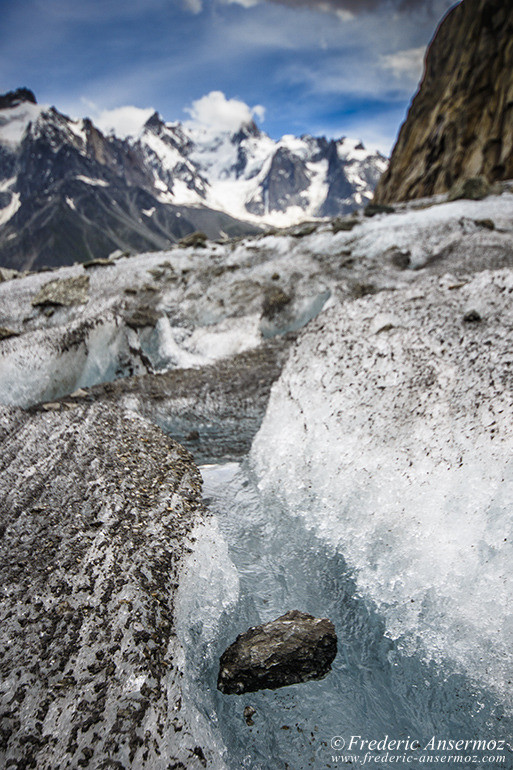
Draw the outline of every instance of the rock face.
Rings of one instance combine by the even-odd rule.
[[[173,600],[179,567],[187,548],[186,538],[201,511],[201,478],[188,453],[154,426],[115,407],[95,406],[47,412],[0,408],[0,570],[2,590],[0,633],[0,766],[61,770],[65,768],[201,768],[206,760],[184,718],[181,707],[180,672],[175,660],[182,652],[174,634]]]
[[[26,88],[19,88],[14,91],[9,92],[0,96],[0,110],[12,108],[24,102],[28,102],[36,105],[36,98],[32,91]]]
[[[294,609],[274,621],[250,629],[237,637],[235,642],[221,655],[218,682],[218,689],[227,694],[239,694],[265,689],[271,689],[322,678],[329,672],[337,651],[337,639],[333,624],[327,619],[319,619]]]
[[[463,0],[442,22],[428,51],[424,77],[399,136],[389,167],[379,182],[374,199],[381,203],[412,199],[446,192],[459,180],[482,175],[490,182],[513,178],[513,6],[500,0]]]

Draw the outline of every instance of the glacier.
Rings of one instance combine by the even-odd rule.
[[[511,466],[513,279],[513,194],[509,183],[483,201],[446,202],[442,197],[394,207],[395,212],[312,223],[254,237],[173,248],[19,276],[0,283],[0,368],[1,436],[14,419],[26,425],[20,438],[11,430],[8,440],[38,447],[35,425],[57,436],[63,424],[87,438],[97,437],[111,419],[133,436],[118,457],[114,432],[109,447],[116,470],[149,435],[157,448],[164,439],[152,422],[186,446],[202,466],[204,515],[194,522],[177,580],[169,590],[173,605],[173,649],[183,731],[169,739],[200,751],[186,761],[218,770],[240,767],[262,770],[321,768],[332,762],[332,738],[368,730],[377,735],[508,738],[512,730],[511,645]],[[327,679],[242,699],[216,691],[218,656],[246,627],[271,620],[292,607],[333,619],[341,642],[340,652]],[[85,475],[98,493],[111,468],[91,466]],[[123,691],[131,699],[139,696],[143,659]],[[246,724],[243,711],[248,705],[256,709],[254,728]],[[146,523],[149,540],[159,517],[153,510]],[[46,302],[53,283],[64,305]],[[151,757],[149,767],[162,767],[166,758]],[[173,501],[189,501],[185,489]],[[7,493],[18,500],[15,484]],[[37,455],[32,467],[44,467]]]
[[[391,250],[415,250],[416,269],[378,293],[349,301],[338,296],[302,330],[279,379],[272,387],[269,406],[246,463],[202,468],[205,495],[218,527],[215,546],[208,531],[189,565],[186,600],[179,604],[179,628],[186,652],[187,698],[209,723],[220,767],[297,768],[327,767],[333,759],[332,737],[356,734],[405,736],[503,739],[506,744],[505,764],[511,760],[510,734],[513,714],[511,595],[512,394],[511,351],[513,278],[510,246],[503,252],[493,245],[495,237],[511,239],[508,196],[479,202],[412,208],[372,221],[350,235],[353,252],[382,263]],[[327,680],[278,692],[266,691],[242,698],[221,696],[215,689],[218,655],[243,629],[275,618],[287,606],[332,618],[339,632],[343,648]],[[322,230],[311,236],[320,252],[327,250],[330,236]],[[255,711],[255,727],[249,730],[242,711],[248,703]],[[489,241],[489,225],[475,224],[492,216],[498,231]]]
[[[204,249],[178,246],[163,252],[144,253],[134,257],[116,255],[108,261],[38,272],[0,283],[0,326],[17,334],[3,340],[0,347],[0,403],[25,406],[58,398],[81,388],[127,376],[169,371],[178,368],[195,368],[261,347],[263,341],[299,331],[313,318],[336,303],[350,301],[363,294],[401,289],[417,283],[426,275],[452,273],[455,277],[488,267],[503,268],[511,262],[511,221],[513,196],[507,187],[503,193],[480,202],[462,201],[447,203],[436,201],[400,207],[392,214],[368,218],[361,215],[341,220],[348,229],[339,229],[338,220],[289,228],[276,233],[225,242],[207,241]],[[87,301],[76,305],[37,307],[31,305],[43,287],[53,281],[68,281],[88,277]],[[277,294],[291,299],[273,309],[268,300]],[[492,221],[494,230],[483,226],[482,221]]]

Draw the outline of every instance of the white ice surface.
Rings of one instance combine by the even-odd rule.
[[[356,576],[359,593],[373,601],[385,618],[387,633],[405,649],[450,665],[500,692],[512,703],[511,667],[513,663],[513,624],[511,605],[513,586],[513,520],[510,503],[513,493],[513,349],[513,273],[506,271],[480,273],[469,284],[456,286],[450,277],[421,280],[412,288],[335,307],[312,323],[304,333],[273,392],[264,423],[253,444],[252,459],[263,493],[278,497],[293,515],[300,517],[344,556]],[[463,316],[473,308],[483,315],[482,323],[464,323]],[[422,212],[421,217],[436,219],[435,213]]]

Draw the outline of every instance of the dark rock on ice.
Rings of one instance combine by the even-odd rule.
[[[0,283],[11,280],[18,277],[21,274],[17,270],[0,267]]]
[[[393,266],[400,270],[404,270],[409,268],[411,264],[411,255],[410,251],[404,251],[396,247],[392,247],[386,251],[383,257],[388,259]]]
[[[12,337],[19,336],[19,332],[17,332],[9,328],[5,327],[0,327],[0,341],[7,339]]]
[[[83,267],[86,269],[97,267],[107,267],[115,264],[115,260],[111,258],[96,258],[83,263]]]
[[[291,302],[291,297],[279,287],[271,287],[265,294],[262,307],[263,316],[268,319],[272,319],[287,305]]]
[[[366,206],[364,212],[364,216],[369,217],[369,218],[375,216],[379,214],[387,214],[394,213],[394,209],[392,206],[375,203],[371,203]]]
[[[84,304],[88,301],[89,281],[89,276],[85,275],[79,275],[69,278],[53,280],[44,285],[32,301],[32,306],[50,306],[55,305],[68,306]]]
[[[471,178],[456,182],[449,192],[448,196],[448,200],[451,201],[462,199],[477,200],[481,200],[491,193],[491,186],[483,176],[471,177]]]
[[[179,240],[179,246],[185,247],[204,248],[209,237],[203,232],[196,231],[184,237]]]
[[[256,714],[256,710],[251,706],[246,706],[244,709],[243,713],[245,721],[248,726],[253,726],[254,724],[253,716]]]
[[[476,227],[477,226],[491,231],[495,230],[495,224],[493,220],[489,218],[484,218],[486,219],[481,219],[475,220]]]
[[[358,219],[353,218],[349,219],[339,218],[335,218],[332,222],[332,229],[333,233],[348,231],[352,231],[357,224],[359,223]]]
[[[292,228],[291,233],[292,237],[299,238],[305,237],[315,233],[319,226],[319,223],[307,222],[296,227]]]
[[[159,315],[152,307],[144,307],[137,308],[131,315],[126,318],[126,324],[131,328],[135,329],[147,327],[154,327],[159,319]]]
[[[466,323],[478,323],[482,321],[482,318],[480,314],[474,309],[473,309],[469,311],[464,315],[463,320]]]
[[[333,624],[327,619],[319,619],[297,610],[293,610],[273,621],[250,629],[237,637],[236,641],[224,652],[220,659],[220,667],[217,686],[220,691],[227,694],[239,694],[265,689],[272,689],[322,678],[329,672],[337,651],[337,638]]]

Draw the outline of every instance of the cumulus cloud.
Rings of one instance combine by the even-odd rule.
[[[191,117],[192,122],[206,128],[236,132],[242,124],[250,122],[255,117],[261,121],[265,118],[265,109],[261,104],[251,107],[244,102],[233,98],[227,99],[224,93],[220,91],[213,91],[192,103],[191,107],[185,110]]]
[[[108,133],[112,132],[121,138],[138,134],[146,122],[154,112],[153,108],[144,109],[133,106],[123,106],[123,107],[107,110],[102,110],[93,115],[93,120],[103,133]]]

